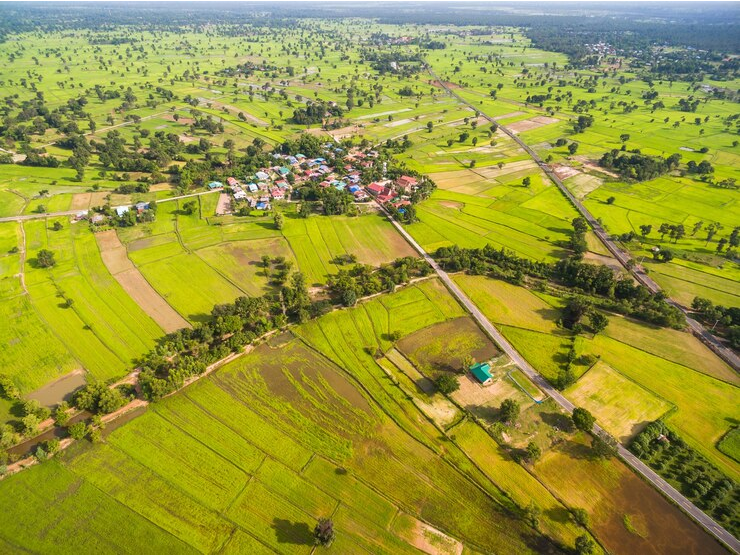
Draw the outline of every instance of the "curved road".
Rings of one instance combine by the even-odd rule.
[[[655,294],[661,290],[660,286],[653,280],[639,267],[633,267],[630,263],[631,259],[629,255],[620,249],[590,212],[570,191],[547,164],[542,160],[538,154],[513,132],[494,120],[468,101],[461,97],[443,81],[439,78],[430,66],[424,62],[427,70],[434,79],[452,96],[492,123],[496,123],[499,129],[516,142],[539,166],[542,170],[556,185],[571,203],[588,222],[596,235],[605,246],[625,269],[633,275],[637,281],[646,287]],[[682,311],[693,334],[703,341],[711,350],[736,370],[740,372],[740,357],[733,351],[726,347],[697,321],[691,317],[687,309],[675,301],[668,299],[668,303]]]
[[[402,226],[390,216],[383,206],[378,204],[392,224],[406,240],[432,267],[450,292],[466,309],[481,327],[538,387],[549,396],[564,410],[571,414],[575,406],[558,391],[541,375],[535,370],[468,297],[440,266]],[[672,486],[633,454],[617,442],[619,455],[625,463],[631,467],[689,515],[706,530],[735,553],[740,553],[740,542],[711,518],[694,505]],[[593,432],[607,433],[596,424]]]

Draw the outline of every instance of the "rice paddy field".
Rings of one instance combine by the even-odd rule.
[[[574,402],[578,401],[591,408],[605,426],[624,439],[633,437],[650,418],[661,416],[690,444],[731,477],[736,478],[740,472],[737,463],[717,448],[717,443],[734,425],[733,412],[740,394],[736,374],[704,346],[687,333],[655,328],[614,315],[604,333],[592,337],[581,335],[574,338],[556,326],[560,306],[552,297],[499,281],[477,276],[457,276],[456,281],[480,308],[534,367],[552,381],[565,367],[567,353],[573,345],[579,355],[573,370],[580,379],[564,394]],[[579,360],[589,358],[600,361],[592,369]]]
[[[493,467],[482,474],[453,443],[443,447],[437,431],[390,382],[361,345],[382,345],[377,335],[387,334],[395,311],[415,315],[405,324],[404,333],[459,315],[453,304],[441,309],[427,297],[443,294],[438,283],[431,281],[348,311],[338,312],[296,330],[299,337],[264,345],[203,381],[153,407],[146,414],[106,434],[105,444],[79,444],[51,462],[0,482],[0,502],[7,511],[40,478],[45,485],[24,502],[24,519],[2,519],[0,539],[43,551],[78,524],[72,515],[89,519],[87,527],[100,533],[80,535],[71,549],[106,549],[120,541],[117,535],[105,533],[112,524],[136,534],[136,540],[172,552],[263,550],[285,553],[309,553],[312,548],[311,526],[319,516],[332,516],[340,533],[331,550],[343,553],[415,552],[416,535],[407,523],[421,520],[433,529],[463,540],[467,548],[480,551],[530,552],[544,547],[548,541],[518,520],[516,505],[498,489],[497,479],[520,483],[519,503],[531,492],[547,495],[522,468],[512,465],[506,477]],[[571,524],[548,521],[547,528],[560,540],[572,541],[577,531]],[[326,332],[349,325],[343,340],[326,343]],[[47,515],[67,515],[71,506],[75,511],[50,526]]]
[[[501,30],[496,35],[465,38],[451,37],[447,49],[428,53],[426,58],[440,78],[448,82],[460,96],[516,133],[543,158],[547,159],[569,188],[602,223],[611,234],[618,235],[634,231],[639,237],[641,225],[652,225],[653,231],[646,237],[626,245],[636,258],[652,258],[652,247],[672,249],[677,256],[672,263],[648,265],[653,277],[673,297],[687,307],[696,295],[726,306],[738,305],[738,264],[717,252],[719,238],[726,238],[740,222],[735,190],[717,187],[681,171],[643,182],[627,182],[607,170],[599,169],[598,160],[606,152],[623,146],[656,156],[682,155],[682,163],[708,161],[714,166],[713,180],[739,179],[740,151],[727,118],[736,111],[734,102],[712,98],[710,92],[681,83],[663,81],[648,83],[627,66],[613,73],[584,70],[575,74],[564,68],[566,63],[561,55],[532,48],[526,36]],[[429,245],[443,244],[445,240],[477,247],[476,242],[454,228],[466,226],[468,203],[446,213],[447,229],[437,221],[440,209],[434,198],[427,204],[434,214],[419,213],[423,223],[427,218],[439,232],[434,243],[422,233],[418,238]],[[522,238],[499,232],[490,234],[491,243],[505,245],[522,255],[538,257]],[[581,133],[574,133],[571,121],[580,113],[574,108],[583,101],[592,106],[593,125]],[[646,93],[654,94],[664,107],[655,109],[649,103],[624,113],[614,107]],[[659,236],[658,229],[662,223],[686,226],[686,236],[675,242]],[[451,186],[465,187],[466,177],[454,175],[457,168],[445,167],[451,179],[439,175],[444,190]],[[702,101],[695,113],[688,114],[678,109],[678,99],[692,95]],[[555,147],[556,140],[579,143],[577,154],[571,155],[565,146]],[[489,219],[506,222],[507,207],[492,206],[497,214]],[[706,226],[717,223],[722,227],[711,240],[707,240]],[[481,62],[493,58],[493,70],[481,72]],[[544,102],[527,102],[535,95],[550,95]],[[693,226],[702,221],[702,230],[692,234]],[[591,77],[597,77],[597,87],[591,87]],[[479,228],[473,233],[489,236]]]
[[[52,459],[0,482],[0,539],[0,552],[314,553],[313,528],[318,518],[331,517],[338,534],[328,553],[408,553],[449,554],[570,552],[580,534],[597,539],[596,552],[713,554],[722,548],[619,461],[591,457],[587,438],[490,342],[437,279],[427,279],[295,327],[133,418],[107,428],[102,443],[78,442]],[[653,226],[651,233],[625,245],[672,298],[688,307],[696,295],[725,306],[738,306],[740,267],[716,248],[740,222],[735,190],[720,188],[683,171],[688,161],[713,163],[715,181],[739,177],[740,154],[730,122],[737,105],[680,82],[644,82],[628,61],[618,71],[570,70],[565,55],[536,49],[519,29],[394,26],[356,19],[324,20],[289,28],[254,27],[247,33],[125,29],[132,39],[120,46],[116,30],[54,31],[10,34],[1,45],[0,95],[22,102],[42,95],[47,108],[65,107],[94,86],[137,96],[134,108],[120,109],[121,99],[90,94],[77,128],[89,140],[101,141],[114,130],[130,144],[162,131],[189,145],[207,139],[208,155],[223,160],[232,148],[241,156],[248,147],[273,148],[305,131],[335,144],[347,139],[372,145],[409,139],[393,157],[436,182],[435,193],[415,207],[419,219],[407,229],[429,253],[445,245],[504,247],[527,259],[552,262],[565,258],[576,211],[521,147],[477,112],[493,117],[535,149],[613,235]],[[60,377],[81,371],[88,382],[112,382],[126,375],[166,332],[205,321],[215,305],[276,290],[275,273],[287,267],[302,272],[313,293],[341,268],[336,258],[349,254],[374,267],[416,253],[385,218],[370,209],[358,216],[297,216],[294,202],[275,203],[286,221],[278,231],[271,215],[216,216],[217,193],[179,199],[174,167],[145,193],[121,194],[115,188],[149,178],[145,173],[114,171],[94,152],[80,180],[54,128],[25,141],[63,161],[59,169],[0,163],[0,218],[47,213],[47,218],[0,222],[0,320],[0,368],[27,397]],[[563,393],[595,415],[599,423],[626,444],[647,422],[660,418],[731,479],[740,480],[737,423],[739,377],[699,341],[685,332],[656,328],[613,315],[605,332],[575,336],[560,327],[561,298],[478,276],[455,275],[456,282],[537,370],[553,381],[566,366],[571,348],[578,354],[572,368],[578,380]],[[446,44],[444,49],[423,51],[424,62],[474,108],[451,97],[427,71],[405,74],[375,68],[362,40],[416,36],[423,30]],[[597,165],[602,153],[623,146],[657,156],[682,153],[682,169],[645,182],[627,181]],[[158,200],[157,220],[96,235],[59,212],[142,201]],[[347,108],[337,129],[294,123],[293,111],[315,98]],[[495,383],[484,389],[461,369],[467,354],[492,364]],[[615,265],[602,245],[589,233],[587,262]],[[517,425],[502,425],[499,408],[505,398],[521,403]],[[433,379],[453,375],[461,388],[448,397],[438,392]],[[674,242],[657,233],[661,223],[686,226],[686,236]],[[420,52],[415,41],[377,47],[394,56]],[[577,134],[572,124],[586,102],[594,123]],[[653,247],[673,249],[677,257],[668,264],[651,261]],[[679,111],[676,102],[691,95],[701,100],[695,115]],[[517,461],[530,441],[544,452],[535,463]],[[47,270],[35,262],[39,249],[53,250],[57,264]],[[224,126],[210,134],[193,123],[206,115]],[[11,403],[1,399],[0,423],[18,420]],[[585,529],[571,517],[575,508],[586,508],[592,523]],[[190,150],[171,163],[178,167],[205,157]],[[640,99],[652,90],[665,105],[655,109]],[[528,506],[541,510],[537,528],[524,519]],[[245,74],[228,72],[239,64],[252,64]],[[712,239],[705,234],[710,223],[722,226]],[[578,143],[577,154],[555,142]],[[621,106],[635,99],[638,107],[622,112]]]

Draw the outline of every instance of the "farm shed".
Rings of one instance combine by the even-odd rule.
[[[488,385],[493,382],[493,377],[490,372],[491,366],[487,363],[477,363],[470,367],[470,370],[474,377],[479,381],[481,385]]]

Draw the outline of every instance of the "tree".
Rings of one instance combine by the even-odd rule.
[[[597,433],[592,442],[592,449],[596,457],[606,459],[616,456],[618,447],[616,440],[610,436],[604,433]]]
[[[192,215],[196,210],[197,206],[197,202],[195,201],[188,201],[183,204],[182,212],[186,215]]]
[[[527,446],[526,450],[527,454],[527,458],[532,464],[541,458],[542,452],[540,448],[537,444],[532,441],[530,441]]]
[[[502,403],[500,407],[500,411],[501,417],[503,421],[508,423],[512,423],[516,421],[519,415],[520,411],[520,406],[518,402],[512,399],[505,399]]]
[[[595,543],[588,535],[582,535],[577,537],[575,543],[575,550],[578,555],[593,555],[595,548]]]
[[[277,230],[282,230],[284,226],[284,217],[282,213],[278,212],[276,212],[274,216],[274,223]]]
[[[531,184],[531,178],[529,177],[525,177],[522,182],[523,186],[525,187],[529,187]]]
[[[671,228],[670,224],[664,223],[662,223],[659,228],[658,232],[660,233],[661,237],[661,241],[664,240],[664,235],[670,233],[671,229]]]
[[[357,295],[353,289],[346,289],[342,295],[342,304],[347,307],[351,307],[355,305],[357,301]]]
[[[588,514],[586,510],[582,508],[573,508],[571,512],[572,512],[573,520],[579,525],[583,527],[588,527],[590,519]]]
[[[602,313],[596,311],[592,311],[589,315],[589,324],[593,331],[594,335],[596,335],[605,330],[609,322],[608,317]]]
[[[335,533],[332,519],[320,518],[319,519],[314,529],[314,541],[315,545],[319,545],[325,547],[329,547],[333,542],[335,538]]]
[[[54,256],[54,252],[46,249],[41,249],[37,254],[36,261],[39,267],[44,268],[48,268],[53,267],[56,263]]]
[[[626,143],[630,138],[630,135],[625,133],[620,135],[620,140],[622,143]]]
[[[26,436],[30,437],[34,435],[38,432],[38,428],[40,421],[38,417],[34,414],[29,414],[22,418],[22,433]]]
[[[579,216],[575,218],[571,221],[575,233],[582,234],[587,232],[588,228],[588,221],[584,218]]]
[[[55,231],[59,231],[63,229],[63,226],[61,222],[57,220],[58,221],[55,221],[52,227],[53,230]]]
[[[428,123],[427,121],[426,127],[429,133],[431,133],[433,129],[433,122],[429,121]]]
[[[607,204],[612,205],[616,200],[617,199],[613,196],[611,196],[607,198]]]
[[[435,383],[438,390],[445,395],[449,395],[453,393],[459,389],[459,383],[456,377],[448,373],[440,374]]]
[[[643,238],[645,238],[651,233],[652,229],[652,225],[647,224],[649,225],[640,225],[640,232]]]
[[[67,429],[71,437],[76,440],[83,440],[87,433],[87,427],[84,422],[77,422],[70,425]]]
[[[579,143],[573,142],[568,145],[568,151],[570,155],[574,155],[577,151],[579,147]]]
[[[540,519],[541,513],[542,515],[542,511],[532,500],[525,510],[525,519],[528,524],[535,529],[539,529]]]
[[[586,432],[590,432],[593,428],[595,421],[595,417],[586,409],[580,407],[576,407],[573,411],[572,416],[573,421],[576,428],[582,431]]]

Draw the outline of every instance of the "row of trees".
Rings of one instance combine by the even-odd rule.
[[[413,277],[422,277],[428,275],[432,272],[432,268],[422,259],[414,257],[404,257],[387,264],[382,265],[377,269],[367,265],[358,264],[348,270],[342,269],[335,275],[329,278],[328,287],[333,300],[346,306],[353,306],[358,298],[386,291],[392,292],[397,285],[408,283]]]
[[[694,311],[697,318],[708,326],[711,326],[712,332],[725,337],[733,349],[740,350],[740,308],[736,307],[726,307],[719,305],[714,305],[710,300],[700,297],[694,297],[691,307]]]
[[[725,526],[730,532],[736,535],[740,532],[740,525],[735,517],[739,508],[737,496],[732,494],[737,490],[737,485],[688,444],[675,432],[667,427],[663,421],[659,420],[647,425],[630,443],[629,448],[633,453],[646,462],[667,479],[678,484],[680,491]]]
[[[665,302],[665,296],[661,293],[653,294],[644,286],[635,284],[630,280],[617,277],[611,269],[605,266],[584,263],[572,257],[561,260],[554,264],[535,261],[519,257],[511,251],[489,245],[480,249],[464,249],[457,246],[441,247],[433,255],[443,268],[449,271],[467,271],[473,274],[483,275],[506,280],[518,285],[522,285],[525,276],[550,281],[568,287],[574,292],[590,296],[594,305],[603,309],[629,315],[658,325],[680,329],[685,325],[685,320],[681,311]]]

